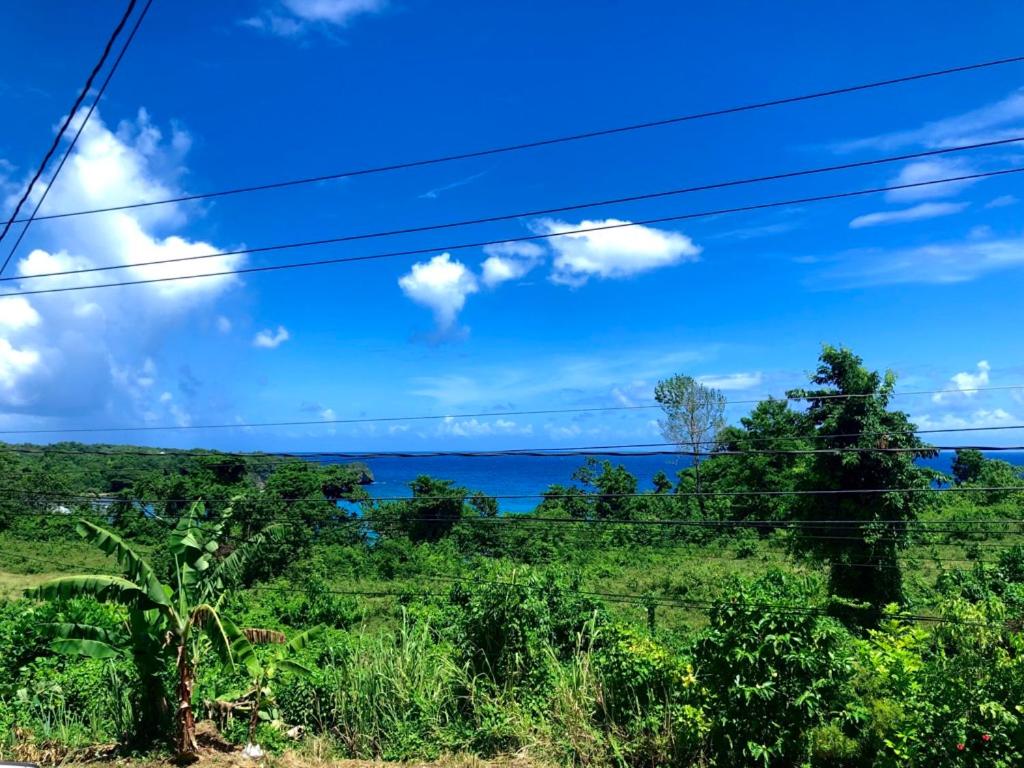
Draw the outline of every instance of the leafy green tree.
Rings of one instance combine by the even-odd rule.
[[[727,427],[718,433],[718,449],[722,452],[711,457],[704,465],[705,487],[713,490],[745,492],[749,495],[723,497],[714,501],[726,504],[725,515],[732,519],[783,520],[789,517],[793,497],[785,494],[794,489],[807,470],[810,455],[797,453],[814,446],[810,434],[813,429],[805,414],[791,409],[787,400],[769,398],[757,404],[750,414],[740,419],[740,425]],[[756,492],[768,492],[760,496]]]
[[[584,464],[574,473],[573,478],[587,487],[589,492],[593,497],[592,507],[593,517],[599,520],[629,520],[635,517],[637,485],[637,478],[621,465],[615,465],[606,460],[599,462],[590,456]]]
[[[197,750],[192,699],[197,667],[207,646],[200,641],[204,638],[226,664],[232,665],[231,643],[238,638],[221,616],[218,608],[225,595],[240,576],[247,560],[253,558],[265,538],[259,535],[220,560],[216,556],[227,517],[204,524],[201,505],[196,504],[179,521],[169,536],[167,546],[175,562],[171,584],[162,583],[151,565],[119,536],[85,520],[79,524],[79,534],[106,554],[116,559],[125,577],[102,575],[67,576],[47,581],[29,593],[37,599],[59,600],[86,597],[122,606],[128,614],[123,633],[116,635],[100,627],[78,624],[64,626],[52,646],[56,651],[96,658],[130,657],[134,662],[147,698],[143,701],[154,708],[143,716],[150,719],[144,727],[150,728],[166,707],[160,676],[169,662],[176,668],[175,751],[181,760],[194,760]]]
[[[716,389],[703,385],[691,376],[676,375],[668,379],[659,381],[655,389],[655,399],[664,411],[664,417],[660,423],[662,433],[667,441],[675,443],[691,457],[696,496],[701,513],[705,513],[705,507],[701,477],[701,463],[703,455],[714,446],[717,433],[726,426],[725,411],[727,401],[723,393]]]
[[[957,449],[952,466],[952,472],[955,481],[959,486],[977,480],[980,475],[985,459],[981,451],[973,449]]]
[[[794,505],[795,518],[807,524],[799,527],[795,541],[799,549],[826,560],[830,567],[830,587],[834,595],[869,604],[862,618],[869,624],[876,622],[884,604],[903,602],[902,576],[898,556],[908,543],[908,525],[928,503],[923,492],[931,483],[931,473],[915,464],[917,458],[935,456],[935,450],[917,437],[915,427],[904,412],[889,409],[896,379],[892,371],[882,375],[867,369],[860,358],[848,349],[825,346],[811,380],[818,388],[792,390],[788,396],[808,401],[807,418],[814,429],[815,448],[826,451],[814,454],[800,478],[797,489],[805,492]]]
[[[410,485],[413,495],[411,500],[400,502],[399,521],[409,537],[414,542],[436,542],[449,534],[457,522],[462,519],[468,490],[455,485],[452,481],[436,479],[426,475],[420,475],[414,479]]]

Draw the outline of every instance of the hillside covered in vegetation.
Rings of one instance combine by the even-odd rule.
[[[456,752],[490,757],[519,752],[566,765],[1015,766],[1024,764],[1024,479],[1021,468],[969,449],[959,450],[948,477],[919,464],[935,451],[891,403],[895,378],[871,372],[848,350],[826,348],[808,389],[759,404],[735,426],[714,423],[710,439],[673,438],[696,459],[676,477],[656,476],[647,492],[625,468],[601,456],[588,459],[529,514],[503,515],[496,499],[441,478],[418,477],[408,499],[374,500],[365,492],[366,468],[290,457],[72,444],[0,448],[5,490],[0,499],[0,758],[73,756],[100,745],[188,759],[196,752],[195,721],[209,718],[230,742],[356,758],[418,761]],[[685,376],[657,391],[669,427],[688,406]]]

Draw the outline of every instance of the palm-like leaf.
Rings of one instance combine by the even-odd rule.
[[[279,659],[276,663],[276,667],[280,670],[289,672],[304,677],[310,677],[313,673],[312,669],[302,664],[291,659]]]
[[[134,581],[144,589],[150,601],[155,604],[165,606],[170,604],[166,590],[147,561],[139,555],[119,536],[88,521],[82,520],[76,526],[77,533],[107,554],[115,557],[130,579]]]
[[[255,560],[263,546],[269,541],[275,541],[285,533],[285,527],[279,523],[267,527],[257,534],[251,537],[218,563],[208,575],[208,588],[218,592],[237,584],[241,581],[248,565]]]
[[[100,575],[62,577],[45,582],[37,587],[26,591],[26,595],[32,598],[53,600],[70,599],[82,597],[92,597],[102,602],[116,603],[131,608],[147,608],[162,607],[167,602],[155,603],[148,591],[142,589],[136,584],[121,577]],[[166,602],[166,596],[161,588],[160,596]]]
[[[237,641],[237,637],[229,636],[229,628],[232,628],[231,634],[237,631],[229,621],[226,625],[216,609],[212,605],[202,604],[195,607],[191,612],[190,623],[194,626],[200,628],[210,641],[215,651],[229,668],[234,669],[234,662],[232,649],[233,643]]]
[[[231,653],[235,664],[244,666],[251,678],[256,679],[262,677],[262,668],[254,647],[246,631],[240,630],[228,617],[221,617],[221,622],[226,634],[231,639]]]
[[[80,655],[95,659],[108,659],[118,657],[122,652],[106,643],[96,640],[77,638],[68,638],[52,640],[49,647],[56,652],[71,655]]]
[[[111,645],[115,644],[119,641],[117,634],[106,629],[92,625],[76,623],[49,623],[46,627],[54,639],[85,639],[99,641]]]
[[[323,626],[316,626],[312,628],[296,635],[286,644],[284,651],[281,655],[296,653],[304,649],[315,639],[323,633]]]

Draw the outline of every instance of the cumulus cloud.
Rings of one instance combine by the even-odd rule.
[[[439,332],[449,332],[454,326],[458,313],[462,310],[469,295],[478,292],[479,288],[476,277],[463,263],[452,259],[450,253],[444,253],[424,262],[418,262],[413,265],[410,272],[400,277],[398,283],[404,294],[413,301],[429,308],[433,313]]]
[[[0,297],[0,352],[3,374],[0,378],[0,407],[20,413],[43,416],[107,414],[117,420],[144,414],[172,415],[154,387],[141,387],[130,371],[140,372],[161,348],[165,336],[193,316],[207,311],[239,281],[231,275],[135,286],[119,291],[86,291],[28,297]],[[115,273],[124,280],[178,277],[236,269],[244,263],[244,257],[224,255],[211,243],[190,239],[182,233],[195,209],[187,205],[175,204],[35,224],[26,237],[24,255],[15,263],[14,274],[24,277],[45,272],[134,263],[142,264]],[[143,108],[112,130],[97,111],[87,123],[71,157],[40,210],[42,214],[118,205],[125,202],[170,197],[181,192],[178,183],[191,142],[187,133],[175,125],[166,131],[155,124]],[[45,278],[46,287],[86,285],[110,279],[92,274]],[[191,263],[157,264],[153,261],[199,254],[215,254],[214,258]],[[22,280],[13,290],[43,287],[43,280]],[[9,211],[13,203],[13,193],[0,202]],[[29,206],[38,200],[43,187],[34,189]]]
[[[940,392],[932,395],[932,402],[941,403],[953,397],[960,396],[970,398],[976,395],[979,388],[989,385],[991,367],[987,359],[977,362],[976,372],[958,372],[951,377],[948,389],[955,389],[957,392]]]
[[[459,419],[449,416],[440,422],[437,430],[439,434],[461,437],[469,437],[502,434],[532,434],[532,425],[521,425],[510,419],[499,418],[492,420],[479,420],[475,418]]]
[[[386,0],[280,0],[280,2],[270,7],[258,15],[241,20],[243,25],[282,37],[296,37],[315,27],[346,27],[356,16],[382,11],[387,4]]]
[[[579,287],[593,277],[605,279],[625,278],[647,271],[697,259],[702,249],[687,236],[677,233],[644,226],[620,226],[630,223],[619,219],[585,220],[575,224],[549,219],[543,219],[533,223],[538,232],[549,234],[567,233],[549,240],[554,256],[551,280],[556,283]],[[575,232],[582,229],[594,229],[589,232]],[[615,227],[608,230],[599,227]]]
[[[539,245],[529,241],[503,243],[485,246],[483,249],[488,258],[481,265],[481,278],[486,287],[494,287],[500,283],[521,278],[539,264],[544,254],[544,249]]]
[[[712,388],[726,391],[751,389],[762,384],[763,376],[761,372],[740,372],[735,373],[716,375],[707,375],[698,377],[699,383]]]
[[[259,332],[253,338],[253,346],[258,348],[273,349],[278,347],[286,341],[290,339],[290,333],[284,326],[279,325],[276,330],[266,329]]]
[[[850,228],[857,229],[889,224],[902,223],[923,220],[959,213],[967,207],[969,203],[935,203],[922,203],[905,209],[870,213],[855,217],[849,224]]]
[[[216,327],[219,332],[225,334],[229,333],[232,329],[232,323],[230,319],[223,315],[221,315],[216,318]]]
[[[14,330],[33,327],[39,325],[41,321],[41,317],[38,312],[25,297],[17,296],[0,298],[0,326]]]

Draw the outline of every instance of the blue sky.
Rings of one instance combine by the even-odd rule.
[[[1024,165],[1024,145],[631,204],[271,255],[221,256],[202,265],[224,268],[405,249],[431,249],[421,256],[266,274],[0,300],[0,429],[204,424],[647,404],[656,379],[679,372],[702,377],[742,401],[802,384],[824,342],[849,345],[873,367],[895,369],[903,390],[1024,385],[1024,364],[1017,312],[1024,282],[1024,193],[1019,176],[552,240],[537,245],[445,252],[448,245],[736,206]],[[660,118],[1019,54],[1024,8],[1012,3],[819,4],[539,3],[427,3],[416,0],[259,0],[215,3],[158,1],[43,208],[51,213],[411,160]],[[817,101],[508,154],[290,189],[34,224],[19,251],[13,274],[147,260],[474,218],[1024,135],[1024,65],[1019,64]],[[43,0],[10,7],[0,34],[0,101],[8,118],[0,135],[0,201],[6,214],[39,159],[124,6],[107,0],[89,4]],[[611,413],[131,435],[135,443],[232,448],[355,450],[554,446],[657,440],[650,410]],[[899,402],[925,428],[1024,424],[1024,390],[907,397]],[[134,278],[200,270],[190,265],[136,268],[114,274]],[[1012,430],[985,441],[1020,442]],[[92,439],[125,441],[115,432]]]

